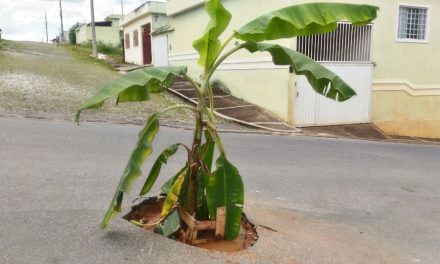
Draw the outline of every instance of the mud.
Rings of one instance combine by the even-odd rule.
[[[164,202],[164,198],[152,197],[147,199],[146,199],[137,205],[133,206],[131,211],[126,215],[122,217],[128,221],[134,220],[148,225],[153,223],[157,223],[161,219],[160,215]],[[155,225],[145,227],[146,230],[154,230]]]
[[[251,223],[248,219],[245,214],[243,214],[241,227],[239,236],[234,240],[230,241],[220,240],[213,240],[209,242],[195,245],[197,247],[203,248],[209,250],[224,252],[237,252],[248,248],[252,246],[257,242],[258,238],[258,234],[257,234],[255,225]]]
[[[255,225],[251,223],[245,214],[243,212],[241,227],[239,236],[234,240],[230,241],[220,240],[216,240],[214,232],[206,231],[200,233],[199,237],[202,236],[205,238],[212,239],[211,241],[194,245],[197,247],[209,250],[224,252],[237,252],[248,248],[254,245],[258,241],[258,236]],[[131,211],[126,215],[123,218],[128,221],[134,220],[149,225],[143,228],[152,232],[156,226],[154,224],[161,220],[160,215],[164,200],[163,198],[153,197],[144,200],[138,204],[132,207]],[[174,235],[169,238],[182,242],[177,235]]]

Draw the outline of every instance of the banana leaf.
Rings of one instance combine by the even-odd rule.
[[[171,188],[176,180],[182,173],[183,172],[188,169],[187,163],[182,169],[181,168],[177,174],[170,178],[162,185],[161,190],[161,194],[168,194]]]
[[[199,52],[200,58],[198,61],[198,64],[205,69],[209,68],[216,58],[221,50],[221,41],[217,38],[222,34],[229,24],[232,16],[231,16],[230,12],[225,9],[220,0],[208,0],[205,5],[205,8],[210,17],[210,20],[202,36],[198,39],[193,42],[193,47]]]
[[[216,163],[217,169],[213,172],[211,176],[205,177],[206,181],[206,198],[211,220],[215,220],[217,208],[225,206],[226,208],[225,237],[226,240],[233,240],[238,236],[242,217],[242,212],[244,201],[244,191],[242,179],[236,167],[227,160],[224,154],[221,154]]]
[[[175,154],[177,151],[180,144],[173,144],[164,150],[160,155],[155,162],[139,195],[141,196],[146,194],[151,189],[158,177],[161,170],[162,164],[166,164],[169,157]]]
[[[180,217],[178,211],[179,210],[174,210],[166,219],[156,226],[155,231],[155,232],[163,235],[167,237],[171,236],[173,234],[179,230],[181,226],[180,223]]]
[[[188,170],[186,170],[181,173],[173,184],[173,185],[167,195],[161,212],[161,217],[166,217],[174,210],[173,207],[179,200],[180,192],[182,188],[182,185],[188,173]]]
[[[199,172],[198,178],[197,189],[197,211],[196,218],[200,220],[209,220],[209,211],[207,205],[205,192],[206,188],[205,184],[211,170],[214,153],[215,147],[215,142],[208,130],[205,130],[205,143],[201,146],[200,151],[201,155],[201,159],[206,166],[206,168],[209,172],[203,170]]]
[[[267,40],[274,40],[284,38],[289,38],[330,32],[337,29],[337,22],[341,20],[346,20],[357,26],[368,24],[377,17],[378,7],[366,5],[347,4],[339,3],[307,3],[309,4],[296,5],[287,7],[268,13],[253,20],[237,30],[235,30],[235,37],[240,40],[247,41],[259,42]]]
[[[159,130],[159,120],[158,122],[159,113],[155,113],[149,117],[147,123],[140,133],[136,146],[132,153],[123,173],[113,198],[101,224],[101,228],[104,229],[108,226],[109,222],[121,211],[121,205],[124,193],[128,194],[131,190],[132,184],[141,176],[141,168],[146,158],[153,152],[152,143]]]
[[[150,92],[161,92],[172,85],[176,76],[181,76],[187,73],[187,68],[183,66],[177,66],[173,67],[142,68],[128,73],[116,79],[107,85],[103,87],[78,110],[75,118],[75,122],[79,123],[80,114],[84,110],[98,108],[100,108],[105,101],[113,97],[117,97],[117,102],[136,102],[148,100]]]
[[[338,76],[317,62],[297,51],[275,44],[248,42],[242,45],[247,50],[252,53],[257,52],[269,52],[272,56],[274,64],[279,65],[291,65],[297,75],[304,75],[316,92],[328,98],[338,101],[346,101],[357,93]]]

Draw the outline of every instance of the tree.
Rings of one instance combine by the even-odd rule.
[[[81,111],[101,107],[104,101],[112,97],[117,97],[117,103],[149,100],[149,93],[160,93],[166,91],[177,78],[183,78],[191,83],[198,97],[198,103],[196,107],[185,105],[177,105],[151,115],[146,124],[139,134],[138,142],[129,159],[108,210],[102,222],[102,228],[106,228],[111,220],[120,212],[124,193],[129,193],[133,184],[141,175],[141,167],[145,160],[152,152],[152,143],[159,130],[159,118],[163,113],[179,108],[185,108],[193,111],[195,118],[193,142],[190,146],[179,143],[173,144],[164,151],[155,162],[139,195],[144,195],[150,190],[158,177],[162,165],[182,146],[187,149],[188,159],[183,168],[162,187],[162,191],[167,195],[162,211],[163,220],[170,216],[175,208],[179,207],[200,220],[215,220],[217,207],[226,207],[225,239],[230,240],[235,239],[239,233],[244,197],[243,183],[238,170],[229,160],[221,139],[216,130],[213,102],[213,94],[210,79],[222,62],[232,54],[240,50],[246,50],[251,53],[268,52],[272,57],[275,65],[290,65],[297,75],[304,75],[315,91],[324,96],[339,101],[344,101],[355,95],[355,91],[335,74],[303,54],[283,46],[265,41],[331,32],[337,29],[337,21],[346,20],[356,25],[365,25],[376,18],[378,8],[373,6],[335,3],[315,3],[291,6],[269,13],[256,19],[237,29],[222,43],[219,38],[228,26],[232,16],[229,11],[225,9],[220,0],[208,0],[205,4],[205,9],[211,18],[202,36],[193,42],[193,46],[201,56],[198,62],[204,72],[198,80],[188,76],[186,66],[151,68],[144,68],[129,73],[105,86],[79,109],[75,119],[78,123]],[[215,146],[220,153],[213,169],[212,164]],[[233,40],[238,41],[231,46]]]
[[[69,30],[69,40],[70,44],[74,45],[77,44],[76,41],[76,29],[80,27],[80,25],[78,22],[72,26]]]

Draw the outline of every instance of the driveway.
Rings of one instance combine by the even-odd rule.
[[[245,182],[246,198],[245,211],[258,226],[260,240],[250,250],[230,255],[212,252],[184,245],[157,235],[143,231],[116,217],[107,231],[101,231],[98,226],[112,196],[140,126],[84,123],[80,126],[63,122],[0,118],[0,175],[2,191],[0,195],[0,263],[320,263],[437,263],[440,258],[440,146],[434,146],[306,137],[224,134],[223,138],[230,158],[240,170]],[[157,150],[177,141],[190,142],[190,131],[162,127],[155,145]],[[163,168],[160,183],[179,169],[185,155],[181,153]],[[125,211],[136,196],[132,195],[123,202]],[[151,160],[145,165],[146,170],[151,166]],[[157,184],[151,194],[157,193]]]

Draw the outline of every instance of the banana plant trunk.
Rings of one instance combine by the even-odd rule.
[[[184,209],[191,215],[195,216],[197,213],[197,196],[198,186],[197,186],[200,169],[199,167],[200,153],[200,148],[202,139],[203,131],[203,121],[202,117],[205,104],[204,100],[199,100],[196,115],[196,120],[194,130],[194,135],[192,145],[192,152],[189,157],[188,164],[190,171],[186,193],[186,198],[183,205]]]

